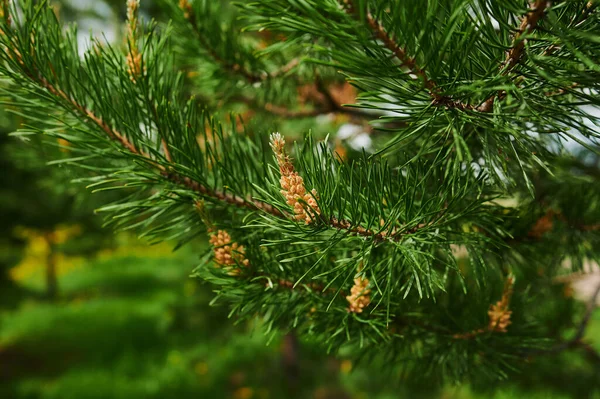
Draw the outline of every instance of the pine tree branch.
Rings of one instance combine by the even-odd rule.
[[[246,199],[233,194],[211,189],[158,163],[147,153],[139,149],[122,134],[113,128],[90,110],[80,104],[63,91],[57,88],[46,79],[31,73],[27,73],[28,77],[57,97],[66,102],[82,116],[89,119],[98,127],[107,134],[109,138],[118,143],[130,152],[145,159],[157,169],[166,180],[189,189],[202,195],[237,207],[255,210],[257,209],[279,218],[287,219],[288,215],[283,213],[268,203],[252,199]],[[346,231],[348,234],[372,239],[379,242],[387,240],[397,242],[401,241],[406,235],[414,234],[420,229],[430,224],[421,224],[408,230],[392,233],[378,232],[356,225],[349,221],[333,217],[328,220],[321,217],[319,220],[329,226],[342,231]]]
[[[600,353],[591,345],[590,344],[585,342],[579,341],[576,346],[577,347],[583,349],[584,352],[589,359],[594,362],[600,364]]]
[[[80,104],[63,91],[57,88],[43,77],[37,77],[31,73],[27,73],[28,77],[57,97],[65,101],[82,116],[89,119],[106,134],[109,138],[118,143],[131,153],[142,157],[149,161],[160,173],[164,178],[174,183],[188,188],[200,194],[241,208],[258,209],[278,217],[285,217],[280,211],[269,204],[263,202],[251,200],[246,200],[232,194],[210,189],[203,185],[166,168],[152,159],[150,155],[139,149],[122,134],[114,129],[91,111]]]
[[[594,310],[596,307],[596,303],[600,295],[600,284],[599,284],[592,295],[587,305],[586,311],[576,330],[575,335],[570,339],[560,343],[548,349],[529,352],[525,354],[528,357],[542,355],[548,355],[557,354],[570,349],[580,347],[585,349],[588,353],[592,351],[592,356],[596,358],[600,358],[597,352],[582,340],[584,336]]]
[[[433,100],[432,104],[438,106],[443,106],[464,111],[473,109],[472,105],[455,100],[449,96],[440,94],[440,89],[437,83],[433,79],[429,78],[425,70],[418,65],[416,59],[407,55],[407,50],[395,41],[393,37],[388,34],[382,24],[373,17],[371,13],[367,11],[365,17],[367,24],[372,31],[375,37],[381,41],[387,49],[391,51],[400,62],[401,66],[407,69],[409,73],[414,75],[416,79],[421,79],[425,87]],[[347,13],[355,18],[360,16],[353,0],[341,0],[343,8]]]
[[[109,138],[117,142],[130,152],[137,155],[150,159],[150,156],[136,147],[123,135],[119,132],[115,130],[85,107],[78,103],[63,91],[55,87],[43,77],[37,78],[29,73],[29,77],[51,93],[68,103],[83,116],[88,118],[94,122],[98,127],[106,133]]]
[[[401,241],[405,236],[416,233],[417,231],[432,224],[430,223],[423,223],[404,231],[388,233],[384,232],[378,232],[359,226],[355,226],[349,221],[333,217],[326,223],[337,229],[346,231],[351,235],[366,237],[371,238],[376,241],[381,242],[387,240],[397,242]]]
[[[503,63],[501,64],[500,68],[502,75],[506,75],[521,61],[524,54],[525,44],[523,36],[531,32],[537,27],[538,23],[543,16],[546,9],[549,5],[549,0],[537,0],[530,5],[530,9],[522,19],[519,27],[514,37],[510,48]],[[501,90],[491,96],[475,109],[482,112],[492,112],[496,95],[500,101],[507,95],[506,90]]]
[[[516,66],[522,58],[525,46],[525,41],[521,39],[523,35],[532,31],[536,28],[539,21],[543,16],[546,8],[549,4],[549,0],[537,0],[530,5],[530,10],[522,20],[518,30],[514,37],[511,48],[508,53],[505,61],[501,68],[507,72]]]

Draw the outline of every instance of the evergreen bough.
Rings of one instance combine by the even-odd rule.
[[[595,1],[453,0],[277,0],[244,2],[175,0],[161,2],[171,21],[142,22],[138,1],[128,0],[123,45],[92,38],[89,48],[79,48],[75,26],[64,27],[49,1],[2,1],[0,30],[4,102],[32,122],[17,133],[23,136],[40,133],[63,139],[71,156],[64,162],[95,171],[88,185],[93,190],[126,190],[126,198],[101,208],[116,229],[135,230],[152,241],[176,240],[181,244],[208,233],[211,247],[194,273],[217,286],[215,301],[228,304],[237,320],[259,317],[269,331],[294,329],[299,336],[319,340],[327,349],[375,359],[414,378],[427,374],[457,380],[474,375],[496,378],[534,358],[579,349],[594,361],[600,358],[583,339],[598,289],[586,310],[574,303],[568,281],[600,256],[599,121],[593,110],[600,105],[600,15]],[[361,125],[370,132],[373,148],[355,151],[329,132],[342,121]]]

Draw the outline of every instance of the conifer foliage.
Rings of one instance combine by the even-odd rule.
[[[455,0],[279,0],[240,2],[197,0],[163,0],[170,21],[143,22],[139,1],[127,0],[123,44],[93,38],[87,49],[79,47],[75,27],[60,23],[50,1],[2,0],[0,34],[4,99],[42,128],[23,127],[19,134],[43,133],[69,141],[73,157],[64,162],[97,171],[88,186],[94,190],[134,189],[134,194],[101,209],[116,229],[134,229],[152,241],[177,240],[182,244],[198,236],[209,235],[211,247],[194,274],[217,285],[216,303],[227,304],[236,318],[260,318],[269,329],[293,329],[302,336],[316,338],[333,351],[343,348],[359,357],[385,357],[392,366],[421,377],[427,372],[457,380],[475,373],[498,378],[527,360],[578,348],[598,358],[582,340],[592,306],[565,312],[573,299],[563,285],[584,263],[597,261],[600,254],[599,122],[593,111],[600,105],[600,15],[595,1]],[[357,151],[332,134],[339,121],[353,122],[369,132],[373,147]],[[579,326],[574,338],[564,334],[573,324]]]

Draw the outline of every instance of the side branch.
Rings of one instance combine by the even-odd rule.
[[[380,118],[382,114],[365,111],[359,108],[355,108],[350,106],[344,106],[340,101],[336,100],[320,78],[317,78],[316,89],[321,95],[322,99],[315,99],[315,107],[312,109],[290,110],[285,107],[270,103],[267,103],[263,106],[264,110],[274,115],[286,118],[299,118],[314,117],[325,114],[336,114],[347,115],[351,117],[367,119]],[[251,105],[253,100],[246,97],[240,97],[240,100],[245,103]]]
[[[46,79],[42,77],[38,78],[29,73],[29,78],[37,82],[44,88],[54,95],[65,101],[83,116],[89,119],[104,132],[105,132],[110,139],[117,142],[130,152],[144,158],[154,165],[160,172],[161,176],[174,183],[188,188],[202,195],[242,208],[259,209],[278,217],[285,217],[280,211],[267,203],[256,201],[247,201],[240,197],[231,194],[213,190],[187,177],[168,169],[154,161],[151,156],[138,148],[122,134],[114,129],[91,111],[80,104],[63,91],[57,88]]]
[[[519,63],[523,54],[525,46],[525,42],[522,38],[523,35],[532,31],[536,28],[539,21],[542,17],[548,5],[549,1],[545,0],[537,0],[531,4],[530,10],[522,20],[518,30],[514,37],[511,48],[507,54],[506,59],[502,67],[506,72],[509,71]]]
[[[472,105],[455,100],[449,96],[440,94],[441,90],[435,81],[429,78],[425,70],[418,66],[416,60],[408,55],[406,49],[397,43],[386,31],[379,21],[377,21],[368,11],[365,16],[366,22],[376,38],[380,40],[388,50],[390,50],[400,62],[402,67],[406,68],[408,72],[414,74],[417,79],[421,79],[425,87],[433,99],[433,104],[450,108],[458,109],[463,111],[473,109]],[[358,17],[358,13],[354,4],[353,0],[342,0],[342,4],[346,12],[354,17]]]
[[[537,0],[531,4],[530,9],[521,21],[520,25],[513,39],[510,49],[507,53],[506,58],[500,67],[502,75],[508,74],[521,60],[523,56],[525,47],[525,41],[522,36],[533,31],[537,26],[544,13],[549,5],[549,0]],[[500,90],[488,98],[480,105],[475,110],[482,112],[492,112],[493,106],[496,96],[501,100],[506,96],[506,90]]]
[[[570,339],[554,346],[548,349],[530,352],[525,354],[527,356],[531,356],[555,354],[574,348],[582,348],[596,359],[600,358],[596,352],[589,345],[582,341],[583,337],[591,319],[591,317],[596,306],[596,302],[600,295],[600,284],[599,284],[592,295],[587,305],[587,308],[585,313],[577,328],[575,335]]]
[[[352,117],[367,119],[377,118],[381,116],[380,114],[365,112],[358,108],[348,107],[344,106],[337,102],[331,103],[329,102],[321,107],[310,109],[291,110],[285,107],[271,103],[267,103],[262,106],[265,112],[280,117],[293,119],[302,118],[315,117],[327,114],[333,114],[348,115]],[[255,100],[245,96],[239,96],[232,98],[252,107],[260,105],[255,104]]]
[[[112,128],[100,118],[98,117],[89,110],[75,101],[63,91],[55,87],[42,76],[39,80],[40,85],[56,96],[66,101],[75,109],[84,116],[91,120],[113,140],[116,141],[129,151],[137,155],[149,158],[149,155],[138,149],[122,134]],[[30,74],[27,75],[32,79],[36,80],[34,76]]]

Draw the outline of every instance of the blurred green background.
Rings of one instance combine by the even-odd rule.
[[[0,398],[88,399],[147,398],[265,398],[494,398],[600,398],[600,365],[574,353],[536,359],[502,381],[456,386],[449,382],[439,385],[403,378],[400,367],[382,362],[354,363],[350,352],[332,356],[316,342],[299,341],[293,334],[266,333],[258,318],[251,324],[238,324],[228,317],[228,309],[222,305],[211,306],[212,287],[188,276],[206,250],[206,243],[199,240],[173,253],[174,242],[151,246],[127,233],[116,234],[102,227],[102,219],[93,211],[117,194],[91,194],[76,180],[86,174],[47,163],[70,155],[67,143],[47,142],[37,136],[25,141],[8,135],[23,122],[8,104],[0,110],[0,353]],[[108,40],[118,40],[125,1],[91,1],[74,0],[60,2],[62,18],[79,22],[82,44],[91,32],[104,31]],[[600,311],[595,311],[586,339],[600,351]],[[161,15],[154,2],[142,1],[146,15]]]

